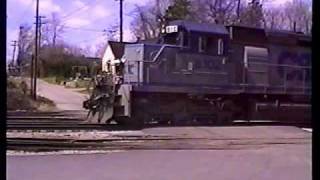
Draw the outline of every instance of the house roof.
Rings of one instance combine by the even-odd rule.
[[[124,53],[124,48],[125,44],[123,43],[113,41],[109,41],[108,44],[109,44],[114,55],[116,59],[118,59],[122,57]]]
[[[126,42],[120,42],[112,41],[108,41],[109,46],[110,46],[113,53],[115,57],[115,59],[119,59],[123,56],[124,52],[125,45],[128,44],[132,44],[134,43]]]
[[[175,20],[177,21],[172,21],[168,24],[171,25],[175,25],[184,27],[186,30],[191,31],[209,33],[220,34],[227,35],[229,34],[227,30],[224,25],[218,24],[210,24],[198,23],[190,21],[182,20]]]

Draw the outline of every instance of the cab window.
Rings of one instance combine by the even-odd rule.
[[[198,48],[199,52],[205,52],[207,48],[207,38],[203,36],[200,36],[198,39]]]

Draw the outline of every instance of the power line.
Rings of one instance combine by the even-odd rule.
[[[77,30],[81,31],[85,31],[98,32],[106,32],[106,31],[104,28],[103,30],[99,29],[86,28],[76,27],[67,26],[63,26],[64,28]]]
[[[66,15],[61,18],[62,21],[64,18],[64,22],[65,21],[69,19],[68,17],[69,17],[78,12],[79,12],[93,3],[95,3],[99,0],[92,0],[94,1],[90,1],[86,3],[86,4],[81,7],[78,8],[73,11],[72,11]]]
[[[100,36],[96,36],[96,37],[84,40],[73,42],[74,43],[81,43],[95,40]],[[103,37],[103,36],[102,35],[102,37]]]

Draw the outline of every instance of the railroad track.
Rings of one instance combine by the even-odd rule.
[[[78,139],[73,137],[62,137],[48,136],[39,137],[39,133],[33,133],[37,135],[33,137],[17,137],[13,136],[7,138],[7,150],[29,151],[33,152],[46,151],[73,150],[108,150],[157,149],[235,149],[259,147],[275,144],[303,144],[310,143],[310,138],[288,138],[266,139],[225,139],[203,138],[164,136],[128,136],[105,138]],[[7,114],[7,129],[9,133],[19,132],[23,133],[34,132],[41,132],[55,134],[60,134],[64,132],[79,132],[86,134],[90,132],[99,131],[104,132],[108,131],[127,130],[137,130],[137,128],[129,127],[125,127],[115,124],[94,124],[86,122],[84,119],[71,115],[75,112],[65,114],[60,112],[48,113],[12,113]],[[271,121],[236,121],[230,126],[267,125],[289,125],[286,123]],[[161,127],[169,127],[172,125],[147,124],[142,128]],[[178,125],[181,126],[204,126],[202,125],[188,124],[190,125]]]
[[[40,115],[47,116],[70,116],[86,114],[88,112],[85,110],[81,111],[77,110],[68,110],[66,111],[52,111],[48,112],[30,111],[7,111],[7,116],[42,116]]]
[[[7,123],[7,130],[105,130],[109,131],[116,130],[136,130],[144,128],[161,127],[173,127],[170,125],[165,125],[149,124],[145,125],[142,127],[129,127],[123,126],[116,124],[99,124],[83,123],[83,124],[75,122],[66,122],[62,123],[50,122],[32,122],[28,123],[24,122],[9,122],[11,123]],[[270,122],[237,122],[228,126],[275,126],[273,125],[280,126],[286,126],[290,125],[300,127],[309,127],[309,125],[307,124],[301,123],[297,124],[297,123],[292,124],[292,123]],[[190,126],[194,127],[199,126],[204,126],[200,124],[201,125],[178,125],[181,127],[186,127]]]
[[[252,138],[238,139],[234,138],[230,139],[198,138],[161,137],[140,137],[130,138],[121,138],[101,139],[97,140],[91,139],[77,139],[58,139],[36,138],[11,138],[7,139],[7,149],[10,150],[37,151],[35,152],[46,151],[71,150],[140,150],[161,149],[182,150],[195,149],[199,150],[204,149],[220,150],[231,149],[237,149],[260,148],[271,145],[296,144],[306,144],[311,143],[311,138],[279,138],[275,139],[261,138]]]
[[[95,124],[85,121],[85,117],[81,117],[75,113],[79,113],[83,115],[83,111],[60,111],[58,112],[7,112],[7,130],[126,130],[143,128],[158,127],[168,127],[173,126],[169,124],[165,125],[160,125],[156,123],[152,124],[147,124],[142,127],[126,127],[115,124]],[[265,126],[274,125],[280,126],[283,125],[289,125],[301,127],[310,127],[310,124],[296,122],[292,123],[277,121],[235,121],[228,126],[256,126],[267,125]],[[186,124],[174,125],[177,126],[201,126],[205,125],[212,126],[212,124],[194,123],[190,124]]]
[[[108,125],[108,126],[100,124],[10,124],[6,126],[8,130],[122,130],[125,129],[120,127],[117,125]]]

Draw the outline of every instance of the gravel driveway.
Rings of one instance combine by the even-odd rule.
[[[82,107],[82,103],[87,97],[88,96],[81,93],[77,92],[73,90],[63,87],[63,86],[51,84],[44,81],[40,79],[38,79],[37,87],[37,91],[38,95],[45,97],[51,100],[55,103],[57,108],[60,110],[86,110]]]

